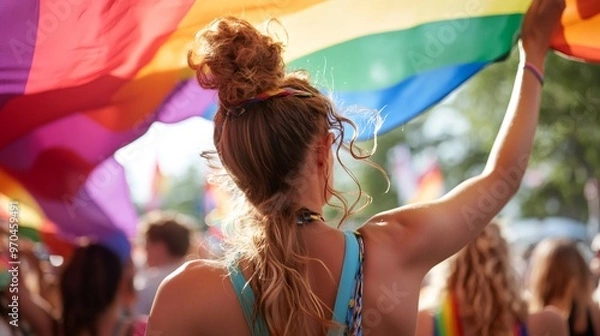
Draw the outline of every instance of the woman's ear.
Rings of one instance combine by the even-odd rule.
[[[334,133],[330,131],[330,132],[327,133],[327,137],[329,146],[330,147],[334,144],[335,138],[335,137]]]
[[[333,134],[329,131],[326,135],[322,136],[318,143],[317,152],[318,157],[317,160],[319,166],[329,165],[331,158],[331,148],[335,139]]]

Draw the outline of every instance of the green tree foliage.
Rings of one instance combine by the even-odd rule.
[[[583,221],[587,221],[587,206],[583,193],[584,184],[588,178],[600,176],[600,66],[570,61],[555,55],[550,55],[546,65],[546,76],[540,121],[536,136],[536,142],[529,170],[532,175],[538,175],[538,184],[533,182],[522,188],[516,198],[522,217],[564,216]],[[435,149],[446,181],[446,188],[450,189],[465,179],[478,173],[482,170],[508,104],[518,63],[518,56],[515,52],[509,59],[490,66],[476,76],[442,104],[398,129],[380,137],[377,152],[373,159],[392,173],[388,166],[388,151],[399,142],[405,142],[416,155],[429,148]],[[374,202],[361,217],[365,218],[377,212],[398,206],[397,197],[393,191],[385,194],[385,179],[374,169],[366,169],[359,173],[364,187],[374,198]]]
[[[193,217],[204,228],[204,218],[203,199],[204,181],[202,176],[196,166],[190,166],[183,176],[169,179],[169,186],[164,195],[162,195],[161,209],[166,210],[166,209],[187,215]]]

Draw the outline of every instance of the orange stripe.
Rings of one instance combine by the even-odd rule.
[[[596,62],[600,62],[600,35],[597,34],[600,32],[600,1],[594,0],[568,0],[566,3],[566,8],[561,21],[561,31],[553,38],[552,47],[557,50],[565,54],[590,61]]]
[[[272,1],[255,1],[249,6],[247,1],[227,1],[195,2],[179,24],[177,29],[161,47],[149,62],[136,74],[134,79],[124,85],[112,98],[113,105],[102,109],[89,112],[89,116],[111,129],[116,130],[124,130],[129,129],[141,122],[159,106],[180,80],[191,77],[192,73],[187,66],[187,51],[196,32],[203,28],[215,18],[224,15],[238,15],[252,22],[262,22],[272,17],[276,17],[299,10],[323,0],[311,0],[292,2],[284,6],[280,3]],[[118,111],[127,111],[127,113],[118,113]]]
[[[580,60],[588,61],[593,62],[600,62],[600,48],[596,48],[584,46],[576,45],[570,45],[564,44],[558,45],[554,44],[553,48],[559,52],[565,54],[567,58],[574,58]],[[570,56],[574,54],[576,56]]]

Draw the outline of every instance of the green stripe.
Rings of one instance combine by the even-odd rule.
[[[389,87],[417,73],[456,64],[493,61],[507,54],[515,41],[522,21],[522,14],[513,14],[441,21],[428,23],[405,30],[387,32],[361,37],[326,48],[290,62],[290,69],[307,69],[319,85],[346,91],[376,90]]]
[[[35,242],[40,242],[41,240],[40,232],[36,229],[30,227],[22,226],[19,229],[19,235],[22,237],[26,237]]]

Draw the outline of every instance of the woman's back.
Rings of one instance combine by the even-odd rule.
[[[187,263],[171,275],[161,287],[158,301],[154,302],[152,314],[157,321],[162,318],[179,319],[175,325],[182,329],[169,330],[165,335],[192,334],[221,335],[251,335],[239,301],[233,288],[226,267],[222,264],[214,261],[198,260]],[[387,227],[367,225],[359,230],[364,238],[365,250],[364,271],[365,283],[362,313],[362,322],[363,334],[385,335],[414,334],[416,312],[421,275],[407,268],[400,272],[399,262],[389,251]],[[326,305],[326,318],[331,319],[343,263],[345,246],[343,232],[323,225],[315,225],[302,232],[302,238],[305,242],[308,256],[320,260],[329,270],[316,260],[308,264],[308,271],[311,288]],[[303,331],[299,334],[318,334],[318,325],[314,323],[311,330]],[[149,335],[166,331],[149,329]],[[251,273],[245,270],[244,275],[248,279]],[[162,313],[176,310],[179,314]],[[224,319],[229,323],[223,324]]]

